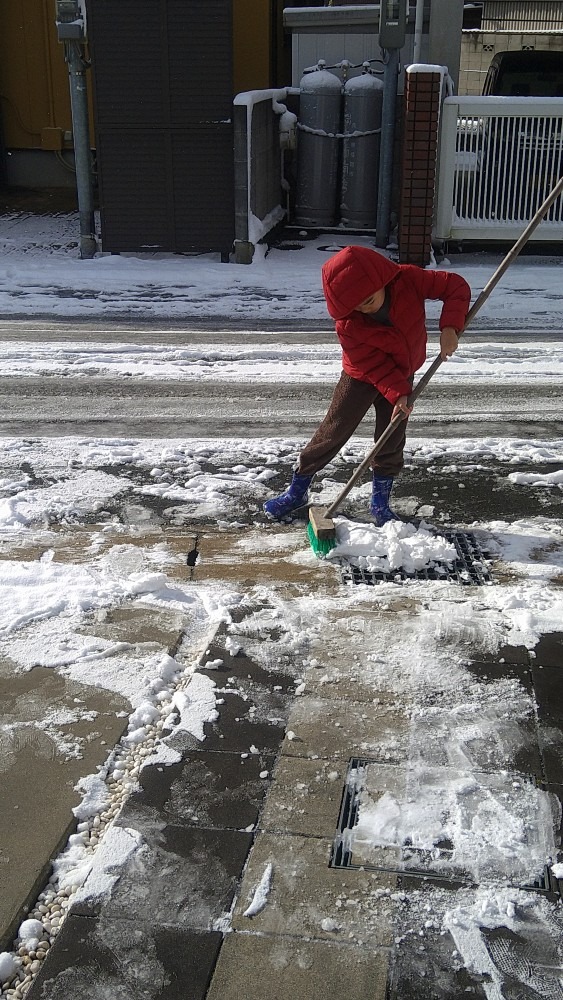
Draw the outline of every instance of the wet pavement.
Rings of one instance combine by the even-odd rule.
[[[444,931],[451,909],[479,907],[481,885],[474,872],[447,867],[447,844],[438,870],[407,850],[380,851],[338,868],[334,863],[346,778],[352,758],[369,762],[371,789],[400,788],[413,765],[433,775],[455,776],[461,754],[491,796],[520,782],[529,794],[545,793],[559,845],[563,788],[563,632],[544,636],[536,648],[501,646],[493,655],[480,633],[451,618],[435,641],[441,656],[463,656],[479,684],[515,683],[530,711],[482,739],[474,738],[472,712],[457,708],[455,741],[451,731],[451,714],[438,701],[416,721],[418,690],[398,701],[366,679],[360,666],[383,635],[388,643],[394,621],[415,620],[421,613],[420,599],[399,586],[382,601],[373,587],[349,609],[337,610],[324,630],[311,621],[310,641],[298,640],[278,616],[275,596],[298,603],[310,592],[337,601],[344,588],[336,569],[321,562],[304,564],[292,558],[305,543],[296,526],[276,528],[277,545],[261,553],[256,541],[269,530],[248,510],[248,528],[218,531],[188,508],[170,510],[170,501],[120,494],[108,503],[107,515],[131,524],[133,544],[164,539],[186,558],[173,571],[197,585],[220,581],[252,595],[236,611],[231,629],[221,625],[201,656],[199,672],[215,681],[221,696],[219,719],[205,725],[205,741],[173,732],[165,742],[180,758],[173,765],[145,764],[104,836],[92,879],[107,889],[77,895],[27,995],[32,1000],[165,1000],[239,1000],[241,995],[250,1000],[336,1000],[345,991],[350,1000],[460,1000],[468,995],[488,999],[496,976],[507,998],[563,997],[559,944],[563,928],[559,884],[548,872],[532,887],[518,872],[497,871],[499,892],[510,886],[539,901],[522,927],[481,927],[476,945],[481,961],[472,969],[460,957],[463,927]],[[49,860],[72,827],[76,777],[93,772],[121,733],[124,699],[77,684],[38,667],[15,678],[6,663],[0,671],[4,707],[29,726],[52,702],[69,708],[76,698],[98,713],[80,734],[86,748],[82,759],[61,760],[42,742],[12,749],[18,761],[0,776],[4,802],[19,808],[0,817],[0,842],[12,831],[33,828],[33,807],[46,816],[32,849],[26,842],[20,869],[29,879],[21,884],[19,916],[45,877]],[[539,494],[510,484],[505,466],[490,462],[463,472],[463,491],[458,468],[408,469],[397,492],[397,509],[412,517],[423,505],[437,506],[442,524],[467,524],[478,518],[530,516],[530,498]],[[194,651],[181,621],[137,606],[110,609],[103,620],[84,625],[94,634],[135,644],[135,653],[162,648],[191,663]],[[97,525],[60,525],[55,557],[71,560],[88,548],[86,537]],[[560,497],[549,492],[535,501],[545,516],[560,515]],[[139,848],[116,865],[122,837]],[[267,906],[253,905],[269,870]],[[7,921],[13,927],[18,892],[14,883]],[[26,551],[16,546],[1,552],[3,558]],[[454,603],[464,598],[454,588],[445,599]],[[201,558],[190,566],[186,556],[197,549]],[[234,635],[240,648],[236,653],[228,644]],[[132,477],[126,466],[111,473]]]
[[[304,673],[299,657],[285,657],[286,668],[270,672],[246,654],[230,655],[221,630],[205,655],[224,660],[219,670],[210,670],[225,699],[218,722],[206,725],[206,741],[173,742],[183,759],[171,767],[144,766],[139,789],[128,798],[114,825],[139,837],[143,849],[118,869],[119,880],[108,894],[76,901],[28,997],[44,1000],[67,1000],[68,996],[138,1000],[258,997],[336,998],[344,988],[353,999],[488,997],[478,976],[448,960],[456,945],[437,932],[439,912],[475,891],[475,881],[460,872],[441,873],[398,863],[396,855],[342,868],[330,867],[348,761],[361,751],[395,788],[412,759],[413,734],[407,704],[373,706],[373,688],[362,701],[343,684],[324,683],[322,699],[313,688],[297,698],[295,670],[307,678],[324,673],[313,667]],[[563,694],[555,679],[563,658],[563,634],[549,636],[533,659],[521,649],[505,648],[499,660],[474,661],[470,667],[480,678],[516,677],[537,706],[537,717],[521,735],[517,760],[502,746],[473,747],[473,765],[483,769],[483,788],[529,779],[553,797],[555,820],[560,821],[561,786],[552,762],[563,747],[563,733],[553,734],[563,722]],[[486,941],[499,966],[528,961],[527,983],[541,973],[542,963],[557,951],[558,925],[552,924],[550,935],[530,960],[530,940],[518,942],[509,930]],[[329,648],[342,668],[350,635],[345,618],[325,647],[314,650],[324,665]],[[273,873],[266,906],[252,915],[248,910],[268,865]],[[395,761],[376,764],[381,745],[389,746],[389,737],[395,739]],[[534,888],[553,904],[560,898],[556,881]],[[259,609],[250,606],[238,623],[242,634]],[[276,639],[270,634],[257,638],[269,644],[276,663]],[[415,945],[420,930],[424,930],[424,953]],[[431,909],[430,928],[424,902],[426,895]],[[505,871],[501,884],[515,883]],[[543,741],[544,726],[549,738],[549,753]],[[426,736],[428,749],[440,745]],[[417,930],[403,936],[410,922]]]

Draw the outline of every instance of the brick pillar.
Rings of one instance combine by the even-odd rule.
[[[407,68],[405,82],[405,104],[399,221],[399,258],[401,263],[410,263],[425,266],[431,261],[431,244],[437,159],[438,129],[443,73],[443,68],[438,66],[415,65]]]

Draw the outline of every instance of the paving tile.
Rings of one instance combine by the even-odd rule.
[[[560,667],[535,665],[531,668],[537,706],[538,726],[538,738],[545,780],[553,782],[563,782],[563,673]]]
[[[121,1000],[204,1000],[223,936],[217,932],[204,933],[145,922],[142,917],[129,920],[108,920],[104,917],[89,917],[69,915],[57,940],[27,996],[31,1000]]]
[[[518,718],[507,714],[504,718],[496,709],[490,714],[485,710],[477,716],[471,707],[466,711],[459,710],[454,713],[448,708],[414,719],[412,724],[410,761],[414,765],[453,767],[484,772],[503,770],[515,772],[541,779],[544,775],[542,759],[538,739],[537,723],[532,710],[530,717]],[[533,702],[531,698],[529,707],[533,710]]]
[[[130,703],[118,694],[97,689],[64,677],[50,668],[37,667],[24,673],[14,674],[14,664],[2,659],[0,665],[0,951],[10,947],[16,929],[48,878],[53,858],[64,845],[76,822],[71,810],[80,802],[81,795],[75,789],[77,781],[86,774],[94,773],[106,760],[109,749],[119,740],[127,726],[126,712],[130,711]],[[76,746],[77,755],[66,751],[41,724],[50,713],[52,717],[76,719],[58,724],[59,735],[71,747]]]
[[[299,940],[277,936],[233,933],[225,939],[206,1000],[317,1000],[385,1000],[388,958],[388,951],[362,948],[327,942]]]
[[[286,734],[281,753],[291,756],[332,759],[336,760],[364,755],[388,761],[404,761],[408,754],[408,736],[410,725],[407,715],[395,709],[352,702],[341,703],[325,699],[319,699],[305,695],[296,699],[292,706],[287,724],[287,732],[294,734],[292,739]]]
[[[260,828],[265,831],[301,834],[305,836],[332,838],[336,831],[343,787],[346,775],[346,764],[342,762],[336,764],[322,760],[313,761],[307,758],[280,756],[274,772],[274,780],[269,792],[260,820]]]
[[[526,691],[531,694],[533,689],[532,673],[531,668],[528,664],[501,662],[490,660],[479,660],[477,661],[472,661],[468,664],[466,669],[479,680],[485,683],[489,683],[506,678],[517,680]]]
[[[287,835],[259,834],[248,862],[233,916],[233,928],[251,933],[268,933],[367,945],[371,947],[387,947],[393,939],[393,927],[398,903],[392,896],[398,879],[393,873],[338,869],[329,867],[332,844],[330,840]],[[244,915],[270,863],[272,867],[271,885],[264,908],[252,917]]]
[[[532,675],[535,695],[540,722],[546,720],[553,724],[559,722],[563,729],[563,667],[533,664]]]
[[[563,632],[554,632],[542,635],[539,642],[534,649],[532,656],[532,662],[536,665],[542,665],[548,667],[556,667],[563,668]]]
[[[396,693],[390,690],[381,690],[372,682],[362,663],[354,661],[343,665],[330,663],[327,667],[310,668],[306,674],[306,688],[309,695],[325,699],[346,702],[366,702],[371,705],[375,704],[388,705],[395,704],[397,699]]]
[[[428,885],[419,892],[411,885],[408,900],[393,952],[389,982],[388,1000],[463,1000],[467,996],[481,998],[493,996],[514,1000],[561,996],[561,908],[556,902],[532,893],[523,894],[512,915],[505,914],[509,926],[504,926],[503,914],[491,925],[488,904],[495,898],[494,889],[484,895],[484,887],[447,888]],[[491,982],[496,989],[491,994]]]
[[[547,782],[563,783],[563,733],[559,725],[550,725],[546,720],[540,720],[538,728],[538,737],[544,777]]]
[[[141,790],[131,795],[122,814],[126,823],[128,813],[146,807],[157,809],[166,824],[202,826],[209,828],[244,830],[256,824],[262,803],[270,782],[275,760],[274,755],[252,754],[244,757],[234,753],[202,750],[186,754],[182,762],[172,766],[147,765],[142,768],[139,778]]]
[[[530,665],[530,653],[526,646],[517,646],[503,645],[493,652],[483,650],[479,655],[479,659],[484,661],[497,662],[503,661],[507,664],[526,665]]]
[[[121,815],[116,825],[136,830],[142,835],[143,843],[119,868],[119,876],[110,893],[102,898],[84,899],[73,904],[73,912],[87,916],[103,913],[114,918],[126,918],[129,914],[149,912],[154,922],[198,930],[207,930],[230,909],[252,841],[251,834],[227,830],[211,830],[165,825],[155,810],[138,808],[135,812],[132,808]]]
[[[205,746],[207,750],[242,752],[250,752],[252,746],[257,748],[258,752],[265,754],[277,752],[284,735],[286,719],[289,711],[289,706],[277,706],[275,713],[252,711],[253,707],[257,707],[255,702],[236,693],[216,692],[223,701],[216,706],[220,717],[214,722],[204,724]],[[186,731],[179,731],[168,738],[167,743],[181,753],[201,748],[202,743]]]
[[[399,947],[394,949],[386,1000],[465,1000],[469,997],[485,1000],[488,996],[481,981],[484,977],[470,973],[465,966],[452,960],[452,955],[456,953],[455,943],[449,933],[438,933],[425,927],[423,940],[417,935],[408,934],[402,937]]]
[[[235,655],[230,654],[225,648],[217,643],[211,643],[199,669],[215,680],[218,686],[225,686],[230,678],[236,678],[238,688],[248,695],[261,689],[274,695],[279,692],[283,694],[293,693],[296,685],[294,676],[278,669],[266,669],[244,653],[242,650]],[[222,666],[207,668],[206,664],[219,660],[223,660]],[[276,665],[280,658],[276,657]]]

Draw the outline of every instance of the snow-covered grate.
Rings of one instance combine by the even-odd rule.
[[[341,564],[341,573],[343,582],[349,584],[362,584],[373,585],[383,582],[393,582],[400,583],[405,580],[451,581],[463,585],[481,585],[491,583],[492,579],[488,566],[487,557],[473,533],[456,530],[444,530],[439,533],[456,548],[457,557],[451,565],[442,563],[410,572],[401,568],[388,571],[371,571],[357,566],[343,560]]]
[[[377,772],[389,770],[389,766],[364,758],[351,758],[346,775],[336,833],[329,863],[332,868],[385,872],[441,883],[445,888],[463,885],[474,886],[482,880],[470,871],[471,865],[455,856],[454,844],[446,837],[433,843],[430,849],[414,847],[407,837],[403,842],[377,844],[365,849],[365,841],[357,843],[354,833],[359,821],[360,808],[374,806],[370,799],[368,769],[373,768]],[[510,865],[510,874],[505,877],[501,866],[494,871],[495,880],[530,891],[546,894],[552,898],[563,899],[563,881],[555,878],[548,865],[544,865],[541,875],[534,879],[515,876]],[[495,788],[501,776],[481,774],[477,777],[486,785],[488,781],[491,789],[484,787],[484,796],[490,808],[489,791],[503,791]],[[405,772],[397,767],[392,767],[391,784],[393,788],[400,786]],[[530,830],[530,841],[532,850],[538,839],[536,830]],[[501,779],[503,787],[511,776],[505,771]],[[523,776],[514,774],[514,784],[520,784]],[[466,825],[471,826],[471,816],[467,815]],[[492,874],[483,870],[485,881]],[[537,788],[535,782],[531,782],[532,788]],[[560,810],[560,804],[556,801],[556,808]]]

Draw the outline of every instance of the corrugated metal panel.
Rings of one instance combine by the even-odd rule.
[[[168,0],[167,6],[168,26],[168,67],[171,122],[216,122],[232,118],[232,100],[234,96],[232,88],[232,20],[229,3],[220,0],[186,3],[186,0]],[[186,6],[191,10],[186,17]]]
[[[103,247],[115,252],[159,250],[180,251],[229,248],[225,243],[225,223],[234,215],[232,175],[223,166],[233,158],[231,127],[194,127],[171,131],[164,129],[130,129],[126,133],[107,129],[102,132],[99,145],[99,156],[104,165],[101,184]]]
[[[521,31],[536,30],[555,30],[563,28],[563,3],[559,0],[504,0],[490,0],[484,3],[482,23],[482,30],[517,30]]]
[[[234,236],[234,223],[233,130],[230,124],[201,127],[194,126],[188,130],[172,133],[172,154],[174,189],[174,217],[176,246],[186,250],[201,250],[205,242],[212,248],[218,250],[229,250]]]
[[[169,147],[167,130],[153,129],[148,133],[143,129],[104,129],[98,134],[98,158],[100,166],[100,193],[103,249],[115,252],[145,250],[151,248],[174,250],[173,208],[172,189],[169,183]]]
[[[116,252],[142,250],[150,246],[169,251],[200,250],[229,251],[234,235],[232,88],[232,0],[168,0],[88,0],[89,35],[94,69],[95,107],[103,249]]]

